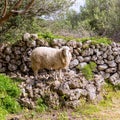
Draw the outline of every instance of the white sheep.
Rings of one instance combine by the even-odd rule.
[[[62,79],[62,76],[61,69],[66,68],[64,69],[68,68],[70,62],[72,58],[71,51],[70,53],[70,48],[66,46],[64,46],[60,49],[48,47],[38,47],[33,50],[31,56],[31,66],[34,73],[36,80],[38,77],[38,70],[46,68],[46,69],[51,70],[59,70],[59,78]],[[57,75],[56,73],[56,77],[57,79]]]

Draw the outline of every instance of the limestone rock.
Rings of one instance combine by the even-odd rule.
[[[120,77],[118,73],[113,74],[109,79],[110,81],[113,85],[117,85],[120,84]]]
[[[100,71],[107,69],[108,67],[108,65],[104,64],[102,65],[98,65],[98,70],[102,70]]]
[[[77,59],[73,59],[75,60],[71,61],[70,66],[70,68],[73,68],[79,64],[79,61]]]

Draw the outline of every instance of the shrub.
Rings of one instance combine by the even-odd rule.
[[[5,96],[5,97],[2,101],[2,105],[4,109],[8,111],[10,113],[18,113],[16,112],[20,111],[20,106],[18,102],[13,98],[10,96]]]
[[[14,98],[18,98],[18,97],[20,94],[20,90],[15,82],[13,82],[13,80],[6,76],[2,74],[0,74],[0,93],[3,92],[10,96]]]
[[[4,112],[4,110],[10,113],[15,113],[19,111],[20,110],[20,106],[18,102],[17,103],[17,99],[20,95],[20,93],[21,93],[19,88],[18,88],[16,83],[14,82],[13,81],[13,80],[6,76],[2,74],[0,74],[0,106],[2,111],[2,108]]]

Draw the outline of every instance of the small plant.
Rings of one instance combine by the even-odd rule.
[[[42,98],[39,98],[37,101],[36,111],[39,112],[45,112],[47,109],[47,107],[44,102]]]
[[[96,69],[96,63],[92,62],[90,62],[90,63],[84,66],[84,68],[82,68],[82,72],[86,79],[88,80],[92,80],[94,75],[93,71]]]

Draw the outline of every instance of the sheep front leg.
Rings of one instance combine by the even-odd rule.
[[[37,81],[38,77],[38,70],[35,70],[34,73],[35,78]]]
[[[62,80],[63,74],[62,75],[62,70],[60,68],[59,73],[59,79]]]
[[[61,80],[62,76],[61,78],[61,70],[55,70],[54,75],[55,79],[57,80]]]

